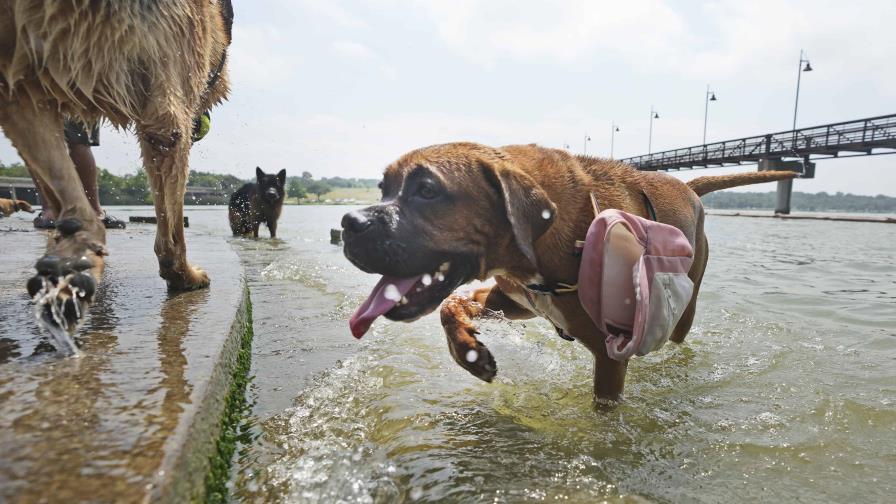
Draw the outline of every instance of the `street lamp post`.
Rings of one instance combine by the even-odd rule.
[[[584,135],[583,146],[583,155],[587,155],[587,144],[590,140],[591,142],[591,138],[587,133]]]
[[[706,93],[704,121],[703,140],[703,145],[707,144],[706,143],[707,127],[708,119],[708,105],[710,101],[718,101],[713,91],[710,90],[710,86],[708,84]]]
[[[801,48],[800,57],[798,65],[798,75],[794,110],[793,123],[792,129],[795,130],[796,128],[797,114],[798,106],[801,75],[802,72],[808,72],[813,70],[810,63],[808,59],[804,59],[804,52]],[[805,63],[805,67],[803,67],[803,63]]]
[[[653,105],[651,105],[650,114],[649,138],[648,149],[648,154],[652,153],[652,128],[653,120],[660,118],[657,111],[654,110]]]
[[[610,155],[610,159],[613,159],[615,132],[616,132],[620,131],[619,127],[613,122],[611,122],[611,142]]]

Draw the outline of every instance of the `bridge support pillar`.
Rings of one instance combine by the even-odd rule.
[[[807,160],[801,161],[785,161],[779,158],[777,159],[761,159],[759,162],[759,171],[793,171],[801,174],[800,178],[814,178],[814,172],[815,164]],[[775,214],[782,214],[786,215],[790,213],[793,179],[783,180],[777,182],[777,199],[776,203]]]

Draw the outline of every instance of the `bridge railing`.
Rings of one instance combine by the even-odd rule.
[[[701,166],[732,164],[757,161],[764,158],[802,157],[814,154],[834,154],[841,151],[859,151],[868,152],[877,147],[896,148],[896,114],[850,121],[719,142],[638,156],[621,160],[642,170],[657,170]]]

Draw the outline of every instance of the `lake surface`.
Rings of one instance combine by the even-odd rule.
[[[328,237],[348,207],[287,207],[280,222],[281,240],[234,240],[250,276],[255,315],[254,443],[243,447],[234,472],[233,493],[239,500],[286,502],[382,502],[653,501],[887,501],[896,489],[896,291],[896,225],[711,217],[706,221],[711,251],[694,327],[684,345],[670,345],[630,364],[624,404],[607,413],[591,407],[592,357],[581,345],[561,340],[546,322],[481,322],[482,336],[498,362],[498,378],[490,385],[475,379],[451,361],[437,315],[409,324],[379,322],[360,343],[351,338],[346,320],[377,280],[354,269]]]
[[[560,339],[545,321],[481,321],[481,338],[494,354],[499,370],[494,384],[480,382],[451,361],[437,315],[407,325],[380,320],[360,343],[350,336],[347,319],[378,279],[354,269],[329,240],[329,231],[351,207],[285,207],[276,240],[226,239],[240,253],[251,287],[255,326],[251,417],[246,426],[254,439],[240,447],[230,487],[235,500],[253,502],[514,502],[526,501],[610,502],[850,502],[890,502],[896,487],[896,231],[895,225],[718,217],[707,218],[710,255],[694,326],[684,345],[671,345],[630,363],[624,403],[610,411],[597,411],[591,406],[592,357],[581,345]],[[189,208],[191,232],[229,235],[225,208]]]

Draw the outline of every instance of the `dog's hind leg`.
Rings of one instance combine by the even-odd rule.
[[[490,383],[498,371],[493,357],[487,347],[475,337],[479,333],[472,320],[482,317],[496,315],[499,311],[508,319],[527,319],[535,316],[532,312],[519,305],[505,294],[497,285],[492,287],[477,289],[468,297],[456,294],[449,296],[441,305],[441,322],[446,335],[450,353],[455,362],[475,376]]]
[[[49,237],[47,252],[36,264],[37,275],[28,281],[29,295],[39,303],[43,322],[48,325],[63,328],[71,334],[83,319],[88,305],[92,302],[98,279],[104,264],[102,257],[105,253],[105,229],[92,209],[68,153],[63,137],[63,118],[56,108],[45,103],[33,104],[29,101],[4,101],[0,98],[0,125],[19,152],[34,179],[40,183],[45,199],[58,203],[57,228]]]
[[[695,316],[698,295],[708,259],[708,242],[702,227],[701,221],[698,229],[695,246],[695,252],[694,262],[689,273],[689,278],[693,281],[694,287],[691,300],[683,313],[669,339],[676,343],[682,343],[690,330]]]
[[[188,173],[188,160],[191,144],[184,132],[189,132],[189,120],[177,120],[179,116],[188,114],[149,114],[145,117],[154,117],[153,122],[144,121],[137,126],[143,160],[151,186],[157,219],[157,229],[154,249],[158,259],[161,276],[172,290],[189,290],[207,287],[210,282],[206,273],[188,263],[184,232],[183,205]]]

